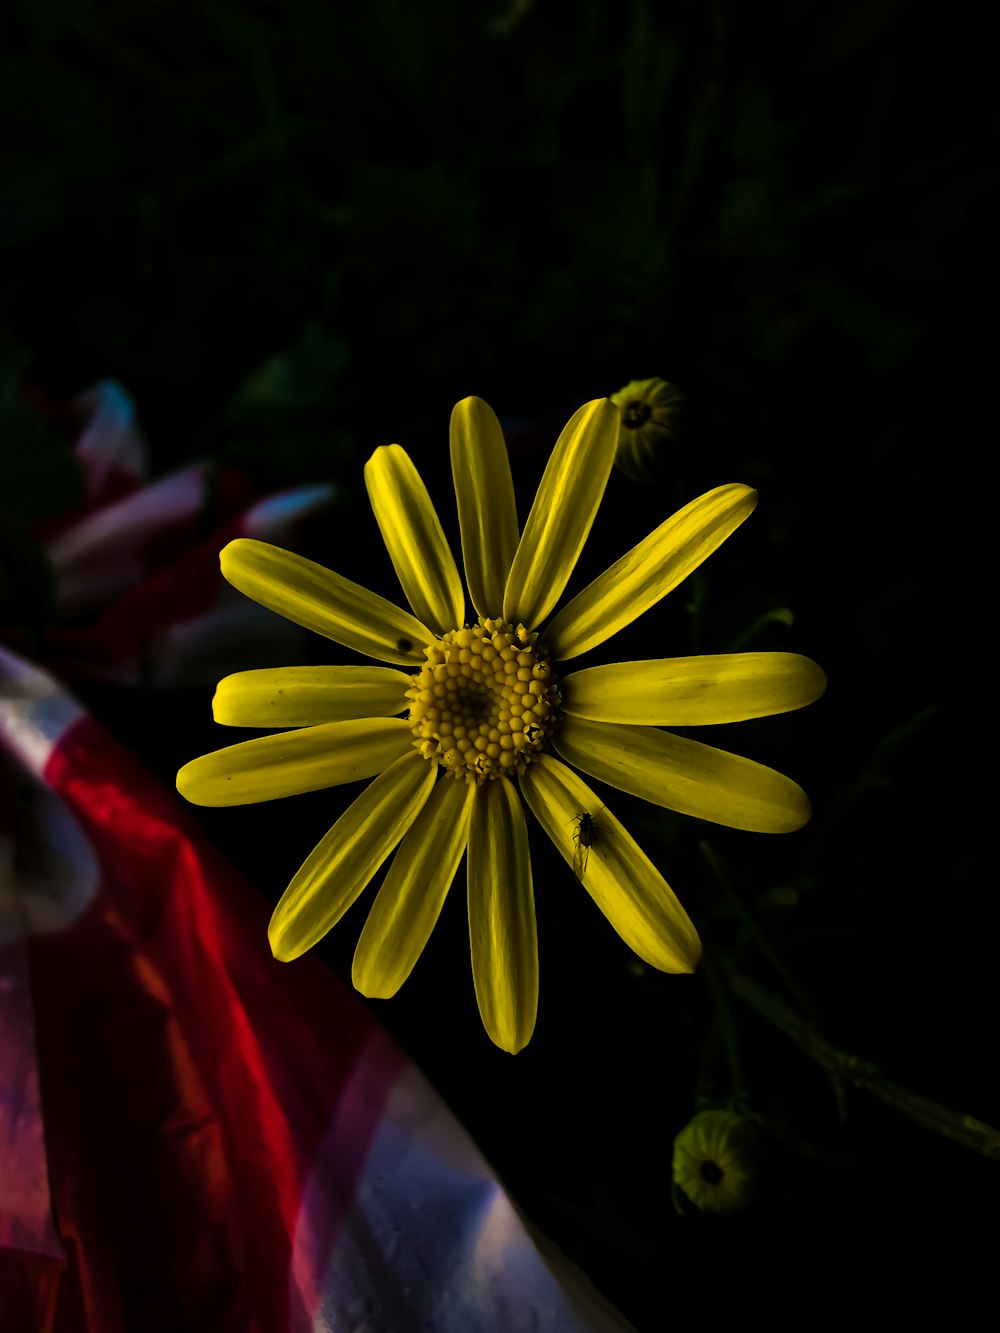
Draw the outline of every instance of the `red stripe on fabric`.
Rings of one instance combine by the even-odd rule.
[[[177,1333],[178,1328],[209,1333],[284,1333],[289,1327],[289,1264],[304,1180],[332,1120],[357,1097],[351,1083],[360,1057],[379,1030],[370,1015],[322,965],[309,958],[287,966],[273,961],[266,943],[267,906],[201,836],[180,804],[89,717],[71,728],[49,761],[45,778],[68,804],[92,841],[105,875],[94,905],[71,929],[32,941],[42,1091],[56,1219],[93,1333]],[[385,1098],[369,1099],[338,1159],[324,1228],[333,1234],[344,1218]]]
[[[48,1176],[39,1093],[34,1024],[27,949],[24,938],[15,938],[0,947],[0,1249],[22,1250],[62,1261],[62,1251],[51,1220]]]
[[[55,1333],[57,1326],[57,1310],[62,1290],[61,1280],[65,1261],[20,1252],[14,1249],[0,1249],[0,1315],[5,1333]],[[86,1333],[86,1326],[80,1322],[59,1321],[58,1328],[66,1333]]]

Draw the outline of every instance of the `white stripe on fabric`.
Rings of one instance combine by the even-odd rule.
[[[306,1328],[312,1333],[434,1329],[434,1333],[625,1333],[633,1327],[604,1301],[580,1272],[552,1247],[543,1256],[500,1183],[465,1131],[416,1068],[407,1064],[389,1094],[350,1205],[336,1235],[321,1278],[318,1310]],[[329,1135],[316,1170],[330,1182],[337,1178],[330,1165],[337,1153],[337,1142]]]
[[[52,752],[71,725],[84,715],[84,708],[52,677],[5,648],[0,647],[0,745],[16,758],[34,775],[41,778]]]

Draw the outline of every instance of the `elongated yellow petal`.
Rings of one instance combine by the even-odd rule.
[[[630,948],[653,967],[671,973],[692,972],[700,959],[701,947],[695,928],[666,881],[623,826],[585,783],[570,769],[553,758],[544,755],[535,760],[519,780],[527,804],[605,916]],[[579,815],[588,814],[594,820],[585,859],[579,856]]]
[[[369,718],[360,720],[333,722],[243,742],[190,761],[177,774],[177,790],[191,802],[202,806],[229,806],[259,802],[326,788],[374,776],[390,766],[412,747],[413,735],[405,718]]]
[[[398,578],[412,609],[419,620],[440,634],[462,626],[465,618],[465,601],[460,575],[429,494],[408,454],[397,444],[377,448],[365,467],[365,481],[374,514]]]
[[[370,998],[387,998],[395,994],[411,972],[433,930],[468,841],[470,815],[476,789],[472,784],[450,780],[440,780],[403,840],[377,896],[357,946],[352,971],[354,986]]]
[[[321,939],[350,907],[414,821],[433,789],[437,769],[412,750],[379,775],[346,811],[315,848],[290,883],[272,915],[268,933],[273,955],[283,962],[300,956]]]
[[[814,662],[800,655],[777,652],[751,652],[621,663],[585,669],[560,680],[563,711],[599,721],[629,724],[679,726],[729,723],[781,713],[803,707],[818,698],[826,687],[826,676]]]
[[[262,728],[311,726],[325,722],[397,715],[409,705],[404,693],[412,681],[412,676],[387,668],[359,666],[312,666],[249,670],[233,674],[220,681],[213,700],[213,713],[216,722],[224,725]]]
[[[518,534],[514,491],[507,451],[499,421],[490,407],[479,398],[470,397],[457,404],[452,413],[450,429],[451,461],[456,494],[466,579],[471,599],[478,614],[485,618],[496,618],[501,613],[505,585],[518,542]]]
[[[530,860],[525,822],[517,790],[509,780],[488,781],[476,791],[470,829],[468,865],[468,904],[473,975],[478,1004],[485,1028],[496,1045],[514,1054],[530,1040],[536,1020],[538,989],[537,937]]]
[[[556,738],[555,747],[566,760],[589,775],[650,802],[678,812],[739,829],[773,833],[793,831],[803,826],[811,816],[808,798],[799,786],[775,771],[751,760],[653,728],[617,725],[566,716]]]
[[[660,600],[712,554],[751,513],[756,503],[756,492],[741,484],[724,485],[695,499],[671,517],[571,600],[555,617],[544,633],[548,652],[558,661],[575,657],[604,642]]]
[[[559,436],[544,473],[513,560],[504,595],[504,620],[533,628],[551,611],[566,585],[588,535],[601,500],[614,459],[619,429],[619,411],[610,399],[598,399],[578,409]]]
[[[433,634],[416,618],[368,590],[319,565],[300,556],[254,539],[240,538],[229,543],[220,554],[222,574],[237,589],[269,609],[313,631],[374,658],[401,666],[418,667],[424,664],[423,648],[433,641]]]

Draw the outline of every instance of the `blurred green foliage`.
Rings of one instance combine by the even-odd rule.
[[[990,174],[975,153],[975,120],[954,153],[934,95],[953,35],[944,16],[893,0],[818,13],[813,5],[612,5],[589,0],[568,17],[537,4],[501,33],[490,5],[290,4],[24,3],[9,8],[0,84],[5,119],[18,133],[5,137],[0,243],[15,262],[2,289],[2,313],[39,359],[39,371],[70,386],[111,372],[175,421],[196,414],[198,433],[252,368],[296,345],[311,325],[345,342],[357,373],[335,387],[338,412],[348,430],[371,421],[369,378],[377,364],[413,418],[438,410],[442,379],[459,392],[479,386],[528,410],[551,407],[628,375],[662,370],[722,400],[735,374],[760,379],[745,422],[765,412],[772,367],[824,338],[856,371],[897,366],[919,345],[948,279],[951,231],[984,201]]]

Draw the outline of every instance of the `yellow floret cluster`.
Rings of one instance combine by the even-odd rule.
[[[476,625],[448,632],[425,649],[426,663],[407,690],[414,744],[424,758],[439,761],[452,776],[480,785],[486,780],[523,773],[535,754],[546,746],[557,723],[560,694],[537,633],[496,619],[480,619]]]

